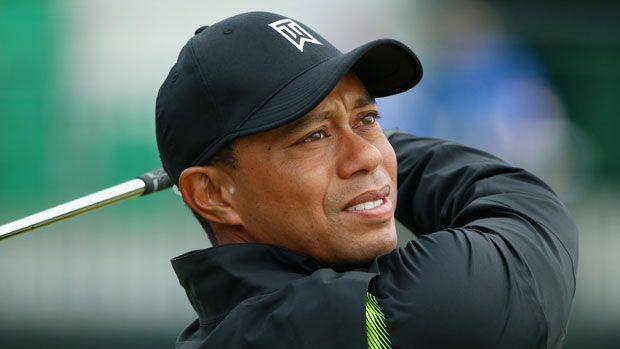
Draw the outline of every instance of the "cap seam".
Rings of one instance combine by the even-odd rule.
[[[196,55],[194,45],[194,39],[190,44],[190,48],[191,58],[193,62],[197,69],[200,79],[200,80],[203,85],[203,93],[209,101],[216,113],[217,113],[218,119],[221,119],[221,112],[218,106],[213,99],[213,97],[207,92],[211,89],[205,78],[204,73],[201,66],[196,58]]]

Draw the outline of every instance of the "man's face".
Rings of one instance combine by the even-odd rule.
[[[349,72],[321,103],[304,117],[287,125],[265,132],[240,138],[235,143],[235,152],[238,159],[238,168],[230,173],[234,183],[233,205],[241,219],[249,241],[274,244],[314,258],[329,265],[354,265],[370,261],[373,257],[389,252],[396,247],[396,234],[394,216],[396,201],[396,159],[394,151],[377,122],[378,111],[376,105],[358,78]]]

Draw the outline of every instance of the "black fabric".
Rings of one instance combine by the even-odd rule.
[[[365,326],[365,306],[367,285],[375,274],[361,271],[338,273],[331,269],[321,266],[311,259],[274,246],[257,244],[222,245],[206,250],[191,252],[173,260],[173,265],[199,318],[180,334],[176,348],[362,348],[366,345]]]
[[[182,49],[177,60],[159,90],[156,103],[156,136],[163,167],[177,185],[182,171],[187,167],[204,164],[224,145],[240,136],[263,131],[288,123],[302,116],[323,100],[346,73],[352,69],[375,98],[406,91],[417,84],[422,76],[422,67],[415,54],[401,42],[389,39],[375,40],[343,54],[324,38],[300,22],[294,21],[320,43],[305,42],[302,51],[269,25],[288,18],[280,15],[266,12],[251,12],[234,16],[207,27],[201,27]]]
[[[577,261],[577,229],[565,208],[550,189],[536,177],[483,152],[440,140],[417,138],[399,132],[389,137],[398,157],[398,200],[396,217],[419,237],[405,246],[353,270],[337,272],[310,259],[274,246],[254,244],[228,245],[190,253],[173,260],[173,266],[200,318],[178,337],[177,348],[367,348],[364,320],[365,295],[367,290],[376,296],[385,314],[393,348],[560,348],[565,334],[569,310],[574,296]]]

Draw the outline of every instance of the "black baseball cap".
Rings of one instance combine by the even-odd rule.
[[[300,22],[281,15],[265,12],[250,12],[231,17],[212,25],[199,28],[182,49],[177,60],[160,88],[156,103],[156,137],[161,160],[165,169],[176,185],[183,170],[191,166],[204,165],[223,146],[238,137],[268,130],[291,122],[307,113],[322,101],[348,71],[353,70],[373,97],[382,97],[405,91],[416,85],[422,77],[422,67],[415,54],[402,43],[391,39],[375,40],[344,54],[317,33]]]

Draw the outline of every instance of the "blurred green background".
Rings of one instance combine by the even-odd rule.
[[[344,51],[377,37],[392,37],[407,43],[421,58],[426,74],[420,86],[402,95],[379,100],[385,123],[421,135],[449,138],[488,150],[539,174],[552,185],[574,213],[581,231],[578,285],[565,348],[615,348],[620,341],[620,264],[618,227],[620,223],[620,165],[618,132],[620,128],[620,4],[610,1],[552,2],[530,1],[316,1],[312,2],[262,1],[259,6],[250,1],[0,0],[0,224],[118,183],[160,166],[154,138],[154,102],[157,91],[182,46],[197,27],[248,10],[267,10],[282,13],[306,23]],[[0,348],[171,348],[177,335],[195,316],[169,264],[169,259],[189,250],[209,247],[208,241],[177,195],[170,190],[95,211],[0,243]]]

